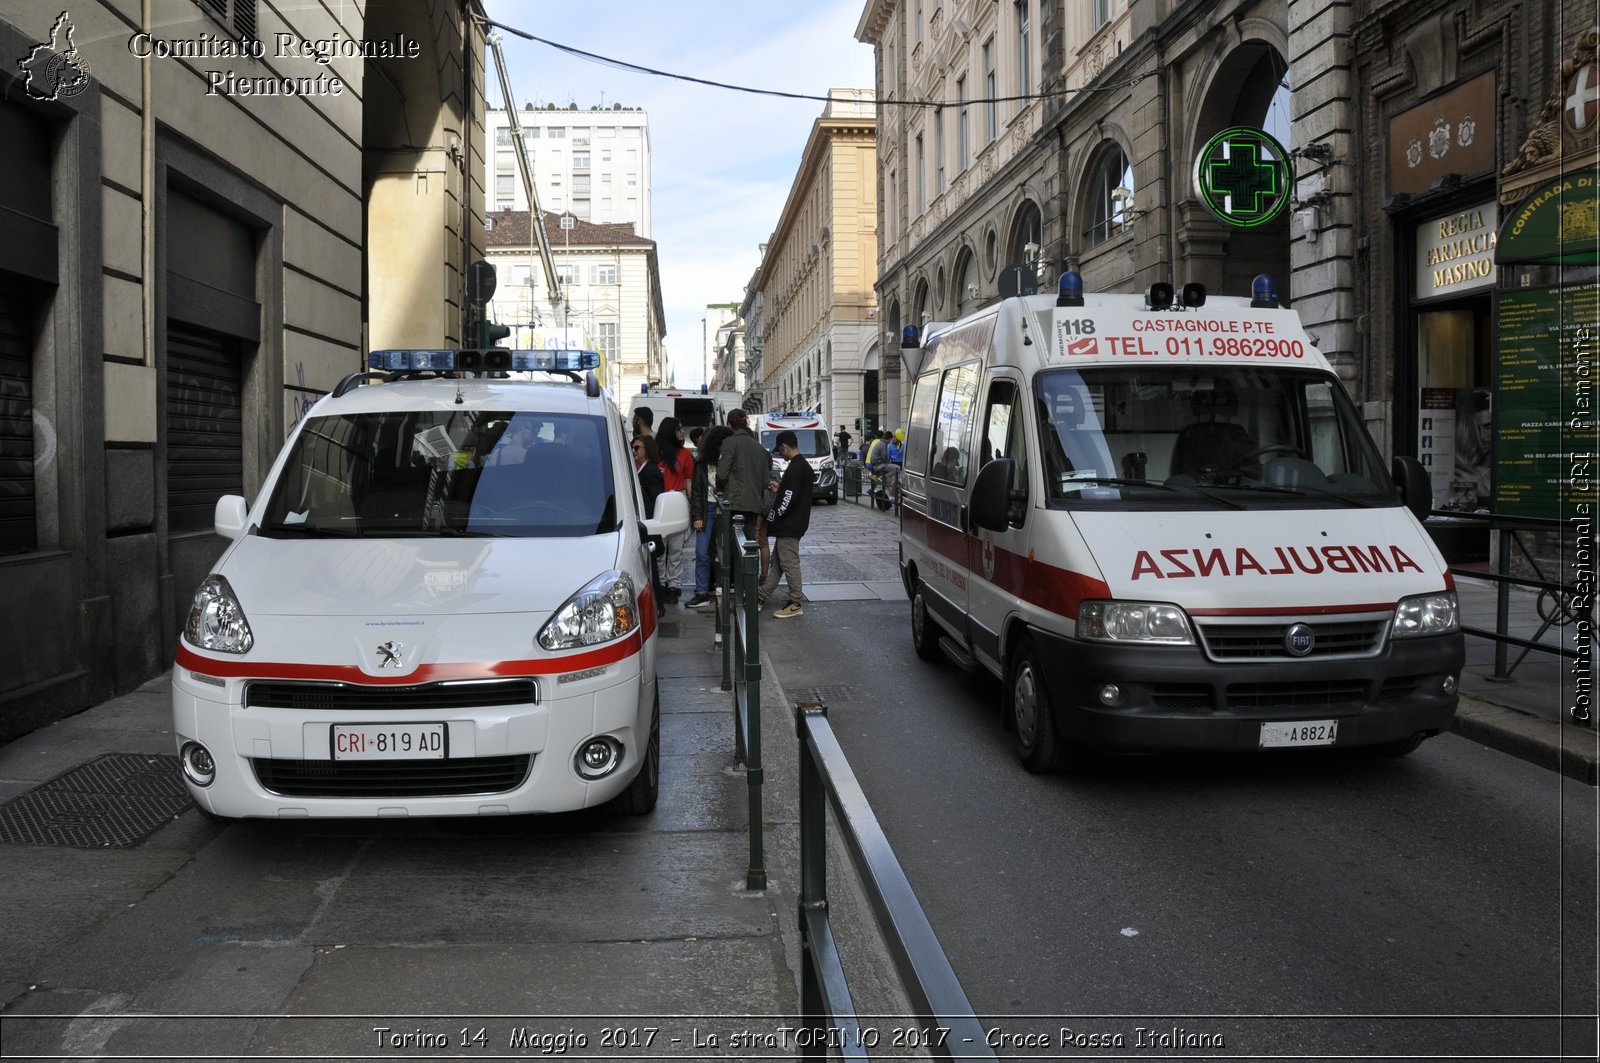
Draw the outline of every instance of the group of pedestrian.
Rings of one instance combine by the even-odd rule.
[[[742,517],[746,537],[758,542],[761,565],[760,603],[763,607],[782,579],[787,579],[787,600],[773,615],[785,619],[803,614],[803,581],[798,543],[808,529],[814,477],[791,429],[777,434],[775,454],[788,463],[781,479],[775,476],[773,458],[751,429],[747,412],[738,408],[729,413],[726,424],[698,430],[686,443],[683,425],[675,418],[664,418],[657,429],[650,408],[641,406],[634,414],[633,459],[648,517],[653,516],[656,499],[666,490],[687,492],[695,550],[693,595],[684,606],[706,612],[715,608],[712,575],[718,519]],[[686,543],[690,530],[661,542],[657,567],[657,597],[662,606],[679,602]],[[727,512],[719,512],[718,495],[726,501]]]

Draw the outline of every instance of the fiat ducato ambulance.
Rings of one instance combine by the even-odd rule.
[[[929,661],[944,655],[1002,678],[1004,722],[1027,769],[1058,770],[1081,748],[1115,752],[1264,751],[1361,747],[1398,756],[1451,726],[1464,654],[1452,576],[1418,519],[1429,506],[1427,479],[1416,459],[1398,458],[1387,471],[1344,389],[1291,310],[1278,305],[1270,278],[1258,277],[1252,299],[1208,297],[1200,286],[1155,285],[1146,296],[1083,293],[1078,275],[1068,273],[1057,295],[1013,296],[908,343],[902,359],[915,377],[901,490],[900,551],[915,651]]]
[[[589,371],[600,363],[594,351],[372,351],[370,372],[347,378],[294,428],[253,504],[236,495],[216,502],[215,530],[230,542],[195,594],[171,675],[173,722],[183,777],[198,808],[216,818],[463,816],[568,811],[612,802],[622,812],[647,813],[657,801],[660,739],[656,663],[656,615],[645,536],[679,532],[689,524],[684,495],[662,495],[652,519],[645,516],[620,415]]]
[[[811,467],[813,474],[813,500],[837,505],[839,497],[839,479],[832,447],[832,437],[827,421],[817,411],[771,411],[750,414],[751,428],[765,449],[774,454],[774,474],[780,478],[788,462],[776,455],[777,437],[784,430],[795,432],[801,454]]]
[[[628,420],[631,426],[634,413],[641,407],[648,407],[651,411],[654,426],[659,426],[666,417],[675,417],[685,428],[706,427],[726,423],[727,412],[740,407],[742,397],[738,392],[712,391],[703,386],[699,389],[644,386],[630,398],[628,405]]]

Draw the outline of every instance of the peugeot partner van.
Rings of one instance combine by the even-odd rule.
[[[215,528],[231,542],[195,594],[172,672],[173,722],[183,776],[197,806],[216,818],[466,816],[567,811],[613,802],[623,812],[647,813],[657,801],[659,756],[656,618],[645,537],[679,532],[689,523],[685,497],[665,494],[646,519],[619,414],[588,371],[600,363],[593,351],[372,351],[371,372],[349,376],[294,428],[254,502],[228,495],[216,504]],[[532,374],[533,380],[504,380],[507,371]]]
[[[751,427],[764,448],[774,454],[774,475],[781,476],[788,463],[776,454],[777,437],[783,430],[795,431],[800,452],[813,470],[813,500],[837,505],[839,497],[839,479],[833,452],[832,436],[826,420],[817,411],[771,411],[750,414]]]
[[[1155,285],[1147,296],[1083,294],[1079,276],[1068,273],[1058,295],[1012,296],[918,339],[910,329],[902,361],[915,378],[901,488],[900,551],[915,651],[926,660],[946,655],[1003,679],[1005,720],[1024,766],[1036,772],[1060,768],[1077,748],[1117,752],[1262,751],[1362,747],[1399,755],[1451,726],[1464,654],[1452,576],[1418,518],[1429,506],[1427,477],[1414,459],[1398,458],[1387,471],[1336,375],[1264,276],[1251,299],[1208,297],[1200,286]]]

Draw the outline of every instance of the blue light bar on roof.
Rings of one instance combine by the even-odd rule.
[[[601,359],[597,352],[577,350],[512,350],[504,348],[492,348],[481,351],[437,349],[388,349],[372,351],[369,355],[369,368],[379,371],[403,371],[504,370],[528,372],[543,371],[576,371],[599,368]]]

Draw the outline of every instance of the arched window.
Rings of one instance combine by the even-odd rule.
[[[1093,247],[1121,233],[1128,222],[1135,188],[1132,168],[1120,146],[1110,144],[1104,147],[1090,170],[1083,190],[1084,216],[1085,225],[1083,235],[1086,247]]]
[[[1009,244],[1006,265],[1022,265],[1031,270],[1036,266],[1042,245],[1042,217],[1039,207],[1031,201],[1024,201],[1019,208],[1012,229],[1012,236]]]
[[[954,316],[960,317],[976,309],[980,302],[978,272],[976,259],[970,249],[964,249],[958,257],[954,273],[955,280],[954,297]]]
[[[925,280],[920,280],[914,289],[913,304],[913,317],[909,324],[913,324],[922,329],[930,317],[928,299],[928,287]]]

